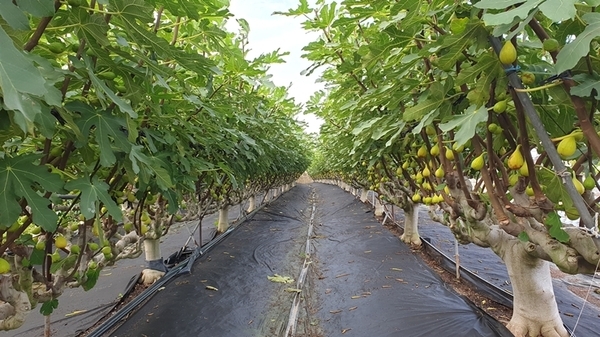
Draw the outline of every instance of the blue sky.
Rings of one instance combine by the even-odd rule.
[[[299,103],[303,103],[308,100],[312,93],[323,88],[322,84],[315,84],[318,74],[311,77],[301,76],[300,72],[308,67],[311,63],[301,58],[303,46],[316,39],[319,35],[313,34],[307,34],[301,27],[302,19],[275,15],[271,14],[276,11],[286,11],[291,8],[296,8],[299,2],[298,0],[230,0],[230,11],[238,18],[245,18],[250,25],[249,46],[251,50],[249,57],[255,57],[263,53],[270,52],[278,48],[291,53],[286,58],[286,63],[273,65],[269,73],[273,76],[272,80],[276,85],[287,86],[292,83],[289,93]],[[300,116],[299,119],[305,120],[309,125],[308,132],[317,132],[321,122],[314,116]],[[229,30],[237,30],[235,20],[230,20]]]

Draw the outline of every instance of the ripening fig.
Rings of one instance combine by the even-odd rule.
[[[516,174],[511,174],[513,175],[509,176],[509,186],[513,186],[517,183],[519,176]]]
[[[417,152],[417,156],[420,157],[426,157],[427,153],[427,149],[424,144],[423,146],[421,146]]]
[[[431,148],[430,153],[432,156],[436,156],[439,155],[439,146],[436,144]]]
[[[527,163],[525,161],[524,164],[519,168],[519,172],[522,176],[527,177],[529,176],[529,172]]]
[[[517,53],[516,49],[510,40],[507,40],[504,44],[501,50],[500,49],[499,58],[500,62],[505,65],[510,65],[517,60]]]
[[[435,128],[431,125],[427,125],[426,128],[426,134],[430,136],[435,135],[436,133]]]
[[[60,235],[55,238],[55,244],[56,248],[62,249],[66,248],[67,244],[67,241],[65,237],[61,235]]]
[[[471,164],[471,168],[478,171],[482,169],[485,163],[484,160],[484,154],[481,154],[481,155],[477,157],[473,160]]]
[[[525,190],[526,195],[531,196],[535,195],[534,194],[533,188],[531,186],[527,186]]]
[[[414,202],[418,202],[421,201],[421,195],[419,193],[415,193],[412,197],[412,201]]]
[[[422,176],[425,177],[429,177],[430,175],[430,171],[428,167],[425,167],[422,172]]]
[[[518,145],[514,152],[511,155],[508,160],[508,167],[513,170],[517,170],[521,168],[523,166],[524,162],[524,158],[520,151],[521,145]]]
[[[583,194],[585,191],[585,189],[582,183],[575,177],[574,176],[572,180],[576,189],[579,194]]]
[[[406,170],[407,169],[409,168],[410,163],[407,161],[405,161],[402,165],[402,169]]]
[[[446,159],[447,159],[451,161],[455,159],[454,152],[450,149],[446,147],[445,150],[445,155]]]
[[[464,149],[464,145],[462,145],[458,146],[457,143],[454,143],[452,148],[454,148],[452,149],[458,153],[461,153]]]
[[[437,178],[441,178],[444,177],[445,172],[444,171],[442,167],[441,166],[434,172],[436,173],[434,173]]]
[[[571,156],[575,153],[577,146],[577,144],[575,136],[567,136],[560,141],[557,147],[557,151],[561,158],[565,159]]]
[[[523,72],[521,75],[521,80],[524,85],[526,85],[530,86],[534,84],[536,79],[534,74],[530,72]]]

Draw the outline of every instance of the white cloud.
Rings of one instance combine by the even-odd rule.
[[[249,38],[250,58],[256,57],[263,53],[271,52],[279,48],[284,52],[291,53],[285,58],[286,63],[273,65],[269,71],[275,84],[281,86],[292,84],[288,94],[299,103],[305,103],[315,91],[322,89],[323,85],[315,82],[320,74],[316,73],[309,77],[300,75],[300,72],[310,66],[310,62],[301,58],[303,47],[318,37],[315,33],[309,34],[301,28],[302,19],[271,14],[276,11],[284,12],[291,8],[297,8],[298,0],[231,0],[229,8],[236,18],[242,18],[249,22],[250,28]],[[315,116],[305,115],[298,118],[306,121],[309,125],[306,132],[317,132],[322,122]],[[228,21],[228,29],[234,31],[238,29],[235,19]]]

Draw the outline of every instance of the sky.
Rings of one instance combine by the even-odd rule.
[[[272,65],[269,74],[273,75],[272,80],[278,86],[286,86],[292,85],[289,91],[289,96],[293,97],[297,103],[305,103],[314,92],[323,88],[322,84],[315,83],[319,75],[316,71],[310,78],[299,74],[309,66],[310,62],[301,58],[302,53],[301,49],[310,42],[316,39],[319,35],[306,33],[301,27],[302,19],[271,14],[277,11],[284,12],[291,8],[297,8],[299,0],[230,0],[229,10],[236,16],[228,22],[228,29],[232,31],[238,31],[237,24],[234,18],[242,18],[249,22],[250,29],[249,38],[250,58],[256,57],[263,53],[271,52],[280,47],[282,52],[291,53],[285,57],[286,63]],[[313,115],[300,115],[297,119],[306,121],[308,125],[307,132],[318,132],[322,121]]]

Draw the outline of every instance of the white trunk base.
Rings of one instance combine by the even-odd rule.
[[[144,269],[141,276],[140,281],[144,286],[149,286],[151,285],[163,276],[166,273],[152,269]]]
[[[145,239],[144,242],[144,249],[146,261],[152,261],[161,259],[160,246],[160,241],[157,239]]]
[[[216,229],[221,233],[226,231],[229,227],[229,219],[228,214],[229,208],[230,207],[226,206],[219,210],[218,228]]]
[[[380,199],[375,199],[375,215],[376,217],[380,217],[384,215],[384,209],[383,204],[378,200]]]
[[[412,246],[421,246],[422,242],[419,235],[418,230],[418,205],[410,205],[405,211],[404,232],[401,237],[401,241],[408,244]]]
[[[570,337],[563,325],[559,313],[554,295],[551,275],[548,262],[531,256],[525,252],[523,243],[512,240],[506,250],[503,259],[506,264],[513,289],[514,300],[513,307],[513,315],[507,327],[516,337],[542,336],[547,337]]]
[[[249,213],[255,210],[256,208],[256,198],[255,196],[251,196],[249,199],[249,205],[247,211]]]
[[[366,189],[361,189],[360,201],[364,203],[368,200],[368,190]]]

